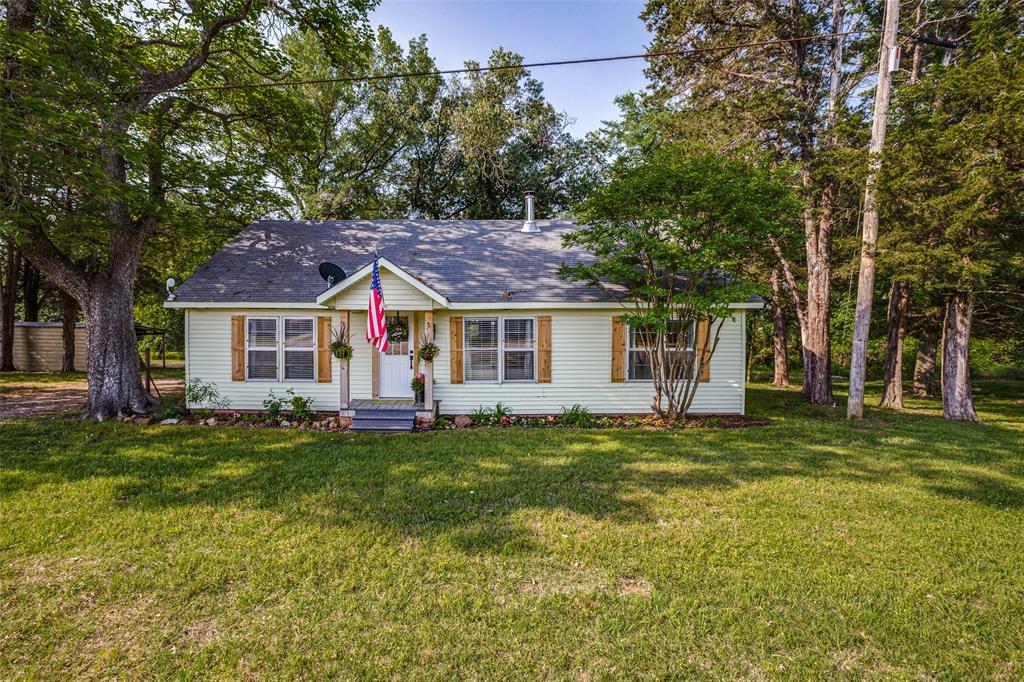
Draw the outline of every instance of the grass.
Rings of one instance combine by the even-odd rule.
[[[938,418],[935,401],[913,401],[907,415],[870,410],[866,420],[850,425],[836,411],[808,408],[795,392],[751,386],[749,411],[774,420],[768,428],[684,431],[483,430],[388,436],[33,420],[0,426],[0,677],[360,678],[1015,679],[1024,673],[1024,383],[978,382],[978,405],[986,426],[947,423]]]

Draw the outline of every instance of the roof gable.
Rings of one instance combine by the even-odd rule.
[[[448,307],[450,302],[446,297],[417,279],[406,271],[386,258],[379,258],[379,267],[390,272],[441,306]],[[370,262],[340,282],[334,285],[317,296],[316,303],[320,305],[326,305],[329,301],[356,284],[364,281],[372,275],[373,263]]]

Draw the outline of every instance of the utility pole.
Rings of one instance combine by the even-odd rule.
[[[876,189],[877,178],[881,167],[881,153],[884,145],[891,86],[891,75],[898,61],[897,32],[899,9],[899,0],[886,0],[879,60],[878,77],[875,94],[870,152],[870,166],[866,184],[862,230],[862,244],[858,283],[857,301],[854,325],[849,384],[848,419],[862,418],[863,414],[867,348],[875,273],[875,255],[879,223]]]

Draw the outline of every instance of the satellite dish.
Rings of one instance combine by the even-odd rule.
[[[319,275],[326,281],[328,288],[339,282],[347,277],[347,273],[339,266],[333,263],[327,262],[322,262],[319,266]]]
[[[175,286],[176,282],[176,280],[172,277],[171,277],[166,280],[166,287],[168,292],[170,292],[173,287]]]

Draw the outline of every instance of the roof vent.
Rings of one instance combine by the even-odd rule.
[[[535,197],[532,191],[525,192],[525,220],[519,231],[523,233],[537,233],[541,231],[537,224],[535,217]]]

